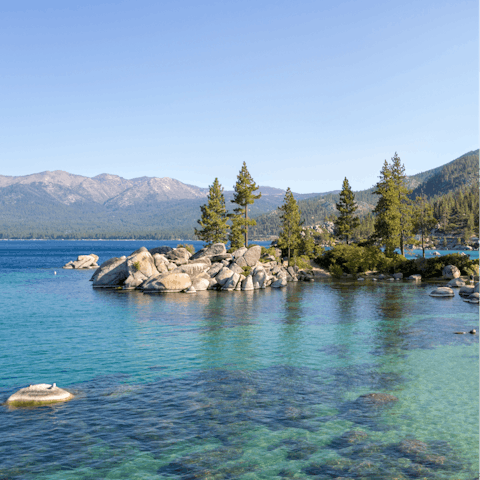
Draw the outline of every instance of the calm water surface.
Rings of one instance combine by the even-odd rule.
[[[75,399],[65,404],[27,409],[10,409],[0,404],[0,479],[322,479],[478,479],[478,336],[452,334],[456,331],[478,328],[478,308],[459,299],[440,299],[427,296],[433,285],[402,282],[325,282],[290,284],[283,290],[269,289],[251,292],[200,292],[195,295],[144,295],[140,293],[93,290],[89,281],[92,271],[61,270],[62,265],[82,253],[97,253],[101,260],[129,253],[143,245],[151,248],[160,242],[0,242],[0,403],[18,389],[31,383],[54,382],[76,394]],[[357,398],[367,393],[384,393],[396,396],[398,401],[375,406]]]

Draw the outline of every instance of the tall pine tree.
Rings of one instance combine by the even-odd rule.
[[[399,245],[402,256],[404,254],[404,247],[408,239],[410,239],[412,235],[414,226],[412,217],[413,213],[412,203],[408,195],[411,193],[407,185],[407,178],[405,172],[405,168],[396,152],[395,153],[391,165],[392,176],[395,186],[398,199],[398,206],[400,217]]]
[[[437,221],[433,215],[433,208],[431,204],[429,204],[424,196],[419,197],[417,196],[416,200],[416,204],[413,215],[413,226],[416,231],[421,235],[421,241],[423,258],[425,258],[425,253],[424,238],[429,231],[434,228],[437,223]]]
[[[243,165],[237,177],[237,181],[234,188],[235,191],[233,199],[231,202],[237,204],[239,207],[234,209],[235,214],[240,218],[236,219],[241,226],[244,236],[244,243],[247,248],[248,246],[248,227],[256,225],[256,221],[248,218],[248,206],[254,203],[255,200],[261,198],[261,193],[255,195],[254,192],[259,189],[247,169],[246,163],[243,161]]]
[[[409,190],[406,185],[406,179],[405,170],[396,152],[390,165],[385,161],[380,174],[380,178],[375,187],[374,194],[379,195],[379,200],[374,210],[375,216],[375,230],[374,237],[385,246],[385,253],[388,257],[392,257],[396,248],[400,247],[402,255],[404,254],[404,245],[406,240],[412,233],[411,203],[408,197]]]
[[[223,188],[220,184],[217,177],[210,187],[208,198],[208,203],[200,207],[202,213],[201,218],[198,222],[202,229],[195,229],[195,233],[199,239],[204,241],[208,245],[215,243],[226,243],[227,239],[228,221],[226,210],[225,199],[223,193]]]
[[[355,197],[352,191],[347,178],[345,177],[343,183],[339,201],[336,205],[336,209],[339,211],[339,215],[335,221],[337,236],[344,238],[347,245],[354,229],[359,226],[359,219],[353,216],[358,208],[355,202]]]
[[[379,180],[375,186],[374,194],[379,195],[379,199],[374,210],[375,218],[375,239],[384,244],[386,256],[392,257],[395,249],[398,245],[398,240],[400,233],[400,215],[398,201],[398,196],[396,192],[395,184],[389,164],[385,159],[382,169],[380,173]]]
[[[288,259],[290,260],[291,254],[299,245],[301,240],[300,231],[301,233],[301,214],[296,201],[289,187],[285,195],[283,204],[279,208],[281,213],[280,217],[282,224],[282,230],[278,242],[278,247],[287,252]]]

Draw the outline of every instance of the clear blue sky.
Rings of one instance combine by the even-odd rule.
[[[130,178],[141,176],[166,176],[200,186],[208,186],[217,175],[226,189],[231,189],[244,159],[256,183],[305,192],[320,192],[340,188],[345,175],[355,190],[369,188],[376,180],[381,164],[398,152],[409,175],[441,165],[478,146],[478,56],[478,4],[477,0],[353,1],[310,0],[286,1],[210,1],[17,0],[0,2],[0,175],[19,175],[58,169],[89,176],[107,172]]]

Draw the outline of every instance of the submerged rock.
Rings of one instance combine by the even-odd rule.
[[[7,399],[7,404],[15,406],[26,406],[48,404],[67,401],[74,397],[71,393],[54,385],[46,384],[41,384],[31,385],[28,387],[21,389]]]
[[[357,403],[365,405],[383,405],[389,403],[398,401],[398,398],[392,395],[383,393],[372,393],[360,396],[355,402]]]
[[[463,300],[468,303],[479,304],[479,300],[480,294],[478,293],[474,293]]]
[[[435,297],[453,297],[454,293],[452,289],[448,287],[438,287],[429,294],[430,296]]]
[[[472,286],[461,286],[459,293],[460,296],[467,296],[467,297],[474,293],[474,287]]]
[[[411,280],[420,281],[422,277],[421,276],[420,274],[416,274],[412,275],[411,274],[408,278],[407,276],[407,280]]]

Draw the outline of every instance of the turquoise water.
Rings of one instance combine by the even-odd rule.
[[[0,320],[0,402],[29,383],[54,382],[76,394],[75,399],[65,404],[27,409],[0,408],[0,479],[131,479],[245,479],[308,478],[400,479],[421,478],[474,480],[478,475],[478,336],[452,334],[456,331],[478,328],[478,306],[463,302],[460,298],[442,299],[427,296],[433,285],[398,282],[324,282],[289,284],[285,290],[269,289],[251,292],[200,292],[195,295],[144,295],[139,292],[95,291],[88,280],[93,272],[64,270],[59,267],[81,253],[98,253],[103,259],[129,253],[143,244],[150,248],[159,242],[3,242],[0,246],[0,297],[3,305]],[[358,399],[360,394],[387,393],[399,400],[376,406]]]

